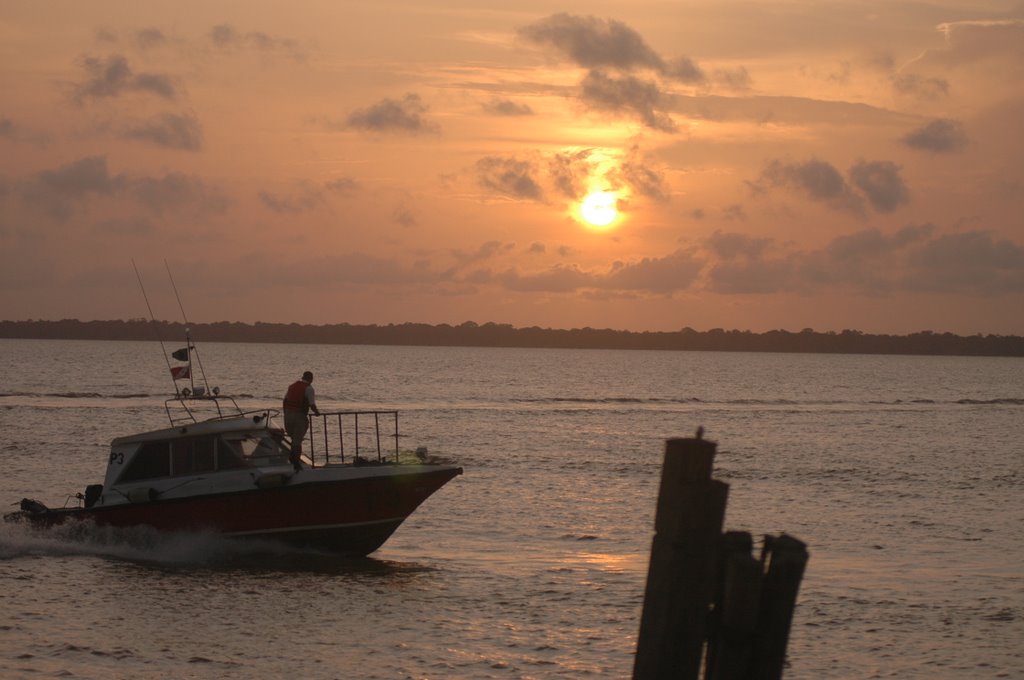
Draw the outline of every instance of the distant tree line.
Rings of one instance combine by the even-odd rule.
[[[459,325],[409,323],[381,325],[356,325],[350,324],[308,325],[258,322],[251,324],[236,322],[198,323],[189,326],[193,339],[206,342],[235,342],[551,348],[834,353],[999,356],[1024,356],[1024,336],[980,335],[969,336],[923,331],[906,335],[876,335],[853,330],[819,332],[806,328],[798,332],[775,330],[762,333],[717,328],[701,332],[688,327],[672,332],[636,332],[585,327],[566,330],[534,327],[516,328],[508,324],[487,323],[479,324],[470,321]],[[0,338],[53,339],[152,340],[158,337],[172,343],[185,338],[186,326],[181,323],[139,319],[103,321],[65,320],[0,321]]]

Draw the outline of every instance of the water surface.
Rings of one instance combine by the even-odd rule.
[[[0,675],[89,677],[534,678],[627,677],[631,674],[664,440],[704,428],[719,445],[715,476],[731,484],[726,526],[760,534],[787,531],[808,543],[811,555],[790,640],[787,679],[1024,677],[1024,540],[1024,359],[569,350],[214,344],[199,345],[210,381],[249,407],[277,406],[286,386],[306,369],[314,370],[321,409],[381,408],[402,410],[402,447],[423,446],[462,465],[466,472],[430,498],[370,560],[353,560],[225,542],[214,536],[36,536],[16,527],[0,526]],[[110,438],[166,424],[167,368],[156,343],[0,340],[1,503],[29,496],[56,506],[102,477]]]

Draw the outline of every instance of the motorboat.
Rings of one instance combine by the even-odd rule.
[[[5,519],[45,528],[80,521],[111,528],[148,527],[164,532],[214,532],[225,536],[264,540],[350,556],[364,556],[378,549],[426,499],[463,470],[455,464],[434,461],[422,448],[407,457],[399,450],[398,411],[336,411],[311,415],[307,447],[297,467],[289,459],[290,444],[274,410],[243,411],[233,398],[199,387],[182,389],[164,403],[171,427],[112,439],[103,484],[95,484],[70,497],[78,501],[70,507],[50,508],[36,500],[22,499],[20,510],[5,515]],[[393,451],[381,443],[393,436]]]

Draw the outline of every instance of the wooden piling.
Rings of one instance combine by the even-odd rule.
[[[655,521],[655,528],[633,675],[634,680],[696,679],[700,666],[714,586],[715,557],[725,512],[728,485],[710,478],[716,445],[700,438],[667,440]]]
[[[765,536],[760,560],[752,556],[753,538],[748,532],[733,531],[721,534],[729,486],[710,477],[717,445],[703,439],[699,428],[696,438],[667,440],[655,520],[655,528],[633,672],[633,680],[698,680],[705,651],[704,680],[781,680],[796,597],[808,558],[805,544],[789,535]]]
[[[745,680],[754,655],[756,630],[762,589],[762,563],[752,556],[753,539],[749,532],[727,532],[723,536],[719,546],[718,569],[719,581],[712,616],[712,628],[709,635],[705,675],[706,680]]]
[[[789,633],[800,583],[809,557],[805,543],[791,536],[784,534],[776,537],[766,536],[761,558],[762,569],[766,566],[756,635],[757,643],[752,664],[751,680],[778,680],[782,678]]]

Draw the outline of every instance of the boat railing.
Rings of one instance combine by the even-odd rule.
[[[373,411],[355,410],[349,411],[321,412],[317,415],[309,414],[310,426],[308,436],[309,447],[305,452],[314,467],[350,462],[355,464],[399,462],[399,411]],[[387,439],[393,439],[393,444]]]
[[[245,415],[233,397],[220,394],[216,387],[212,393],[207,393],[200,387],[196,387],[194,391],[186,389],[174,397],[165,400],[165,409],[172,427],[184,424],[200,422],[204,420],[215,420]]]

